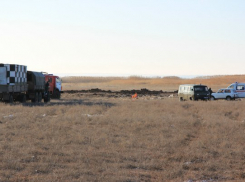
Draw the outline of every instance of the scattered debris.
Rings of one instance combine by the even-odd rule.
[[[186,162],[183,164],[188,165],[192,163],[193,162]]]
[[[81,114],[88,117],[91,117],[102,116],[104,115],[98,114],[93,114],[95,115],[87,114]]]
[[[15,115],[7,115],[9,116],[5,116],[2,118],[11,118]]]
[[[138,97],[137,93],[136,92],[133,96],[132,94],[132,99],[137,99]]]
[[[175,96],[172,94],[167,97],[172,98]]]

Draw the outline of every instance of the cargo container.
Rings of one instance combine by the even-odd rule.
[[[0,100],[11,103],[15,101],[26,102],[26,100],[30,100],[33,102],[41,102],[43,98],[45,102],[49,102],[49,95],[45,90],[45,79],[44,75],[40,72],[27,71],[27,66],[14,64],[0,64]]]

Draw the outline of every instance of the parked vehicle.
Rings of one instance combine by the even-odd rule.
[[[233,83],[229,86],[226,88],[235,89],[238,95],[237,97],[241,98],[245,97],[245,83],[240,83],[237,82]]]
[[[186,85],[180,85],[179,88],[178,93],[179,99],[180,101],[189,100],[208,100],[210,96],[210,94],[206,85],[188,84],[184,84]]]
[[[209,99],[213,100],[220,99],[233,100],[238,97],[238,95],[235,89],[227,88],[222,88],[224,89],[219,89],[216,93],[212,93],[211,95],[211,98]]]
[[[40,72],[27,71],[27,66],[14,64],[0,64],[0,100],[11,103],[15,101],[26,102],[26,100],[30,100],[33,102],[41,102],[43,98],[45,102],[49,102],[49,98],[47,92],[45,92],[45,82],[44,75]]]
[[[59,77],[52,74],[46,74],[48,73],[44,74],[45,78],[45,82],[49,82],[49,93],[52,98],[55,98],[60,99],[62,91],[62,82],[60,78]]]

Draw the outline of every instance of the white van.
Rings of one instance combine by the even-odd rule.
[[[239,98],[245,97],[245,83],[240,83],[236,82],[234,83],[233,83],[229,86],[226,88],[230,88],[236,90],[237,93]]]

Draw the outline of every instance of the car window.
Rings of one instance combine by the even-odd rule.
[[[56,77],[56,83],[60,83],[61,81],[62,80],[58,77]]]
[[[196,92],[208,91],[208,88],[205,86],[195,86],[194,89]]]
[[[232,85],[227,88],[229,88],[234,89],[234,85]]]
[[[225,90],[225,93],[231,93],[231,90]]]
[[[243,85],[239,85],[238,87],[237,85],[237,90],[244,90],[244,86]]]
[[[225,90],[221,89],[217,92],[219,93],[223,93],[224,91]]]

